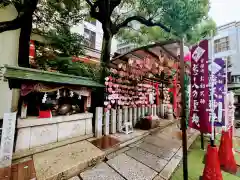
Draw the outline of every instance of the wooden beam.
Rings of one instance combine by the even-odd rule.
[[[165,47],[164,49],[164,46],[161,46],[162,50],[164,51],[169,55],[175,58],[175,60],[179,60],[179,57],[175,56],[172,52],[168,51]]]
[[[144,49],[144,51],[148,53],[152,56],[158,59],[159,59],[159,56],[154,53],[148,49]]]

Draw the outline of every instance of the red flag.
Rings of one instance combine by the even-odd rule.
[[[191,67],[191,93],[190,112],[189,125],[190,127],[198,130],[203,133],[211,133],[211,124],[209,120],[209,112],[207,111],[209,108],[209,86],[208,88],[209,81],[208,76],[209,78],[208,65],[208,40],[202,40],[199,45],[193,47],[191,52],[192,56]]]

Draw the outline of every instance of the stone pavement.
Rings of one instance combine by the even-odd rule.
[[[78,179],[87,180],[142,180],[166,180],[170,178],[175,169],[176,169],[182,158],[182,154],[181,141],[178,136],[179,129],[175,124],[164,129],[147,136],[143,139],[106,156],[106,161],[96,165],[96,166],[81,173],[80,175],[75,177],[70,180],[80,180]],[[191,145],[198,135],[199,134],[195,131],[188,133],[188,148]]]

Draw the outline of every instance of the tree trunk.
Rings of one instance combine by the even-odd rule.
[[[106,69],[107,69],[110,62],[111,46],[112,36],[110,35],[106,35],[106,33],[104,33],[103,37],[102,48],[101,57],[100,62],[101,60],[102,69],[100,81],[100,83],[104,84],[105,80],[106,75],[107,77],[107,73]],[[104,107],[104,102],[106,94],[105,93],[105,89],[103,88],[99,88],[96,93],[97,101],[95,105],[97,107]]]
[[[18,61],[18,65],[22,67],[30,67],[29,60],[29,50],[30,44],[29,46],[30,39],[32,28],[32,15],[28,15],[30,16],[26,16],[26,17],[22,23],[20,35],[19,42],[19,48]]]
[[[105,65],[107,65],[111,62],[110,61],[111,48],[112,38],[113,38],[112,35],[107,35],[109,34],[104,33],[103,38],[102,47],[101,58],[101,62],[105,63]]]

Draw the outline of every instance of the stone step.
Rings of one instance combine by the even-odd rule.
[[[125,179],[130,180],[152,180],[157,174],[158,173],[147,166],[126,155],[127,154],[121,154],[106,162],[111,166],[109,167],[111,167],[125,178]]]
[[[115,171],[105,163],[103,162],[99,164],[95,166],[95,167],[84,172],[80,175],[83,180],[124,180],[124,178]]]
[[[152,154],[137,147],[133,147],[132,149],[124,153],[131,157],[140,162],[144,164],[158,172],[162,172],[161,171],[165,166],[168,162],[169,161],[160,158]]]
[[[68,179],[75,176],[79,175],[83,170],[90,166],[92,166],[101,161],[104,157],[104,152],[99,149],[89,142],[87,141],[83,141],[71,144],[34,155],[33,157],[36,174],[38,180],[47,180],[64,179]]]

